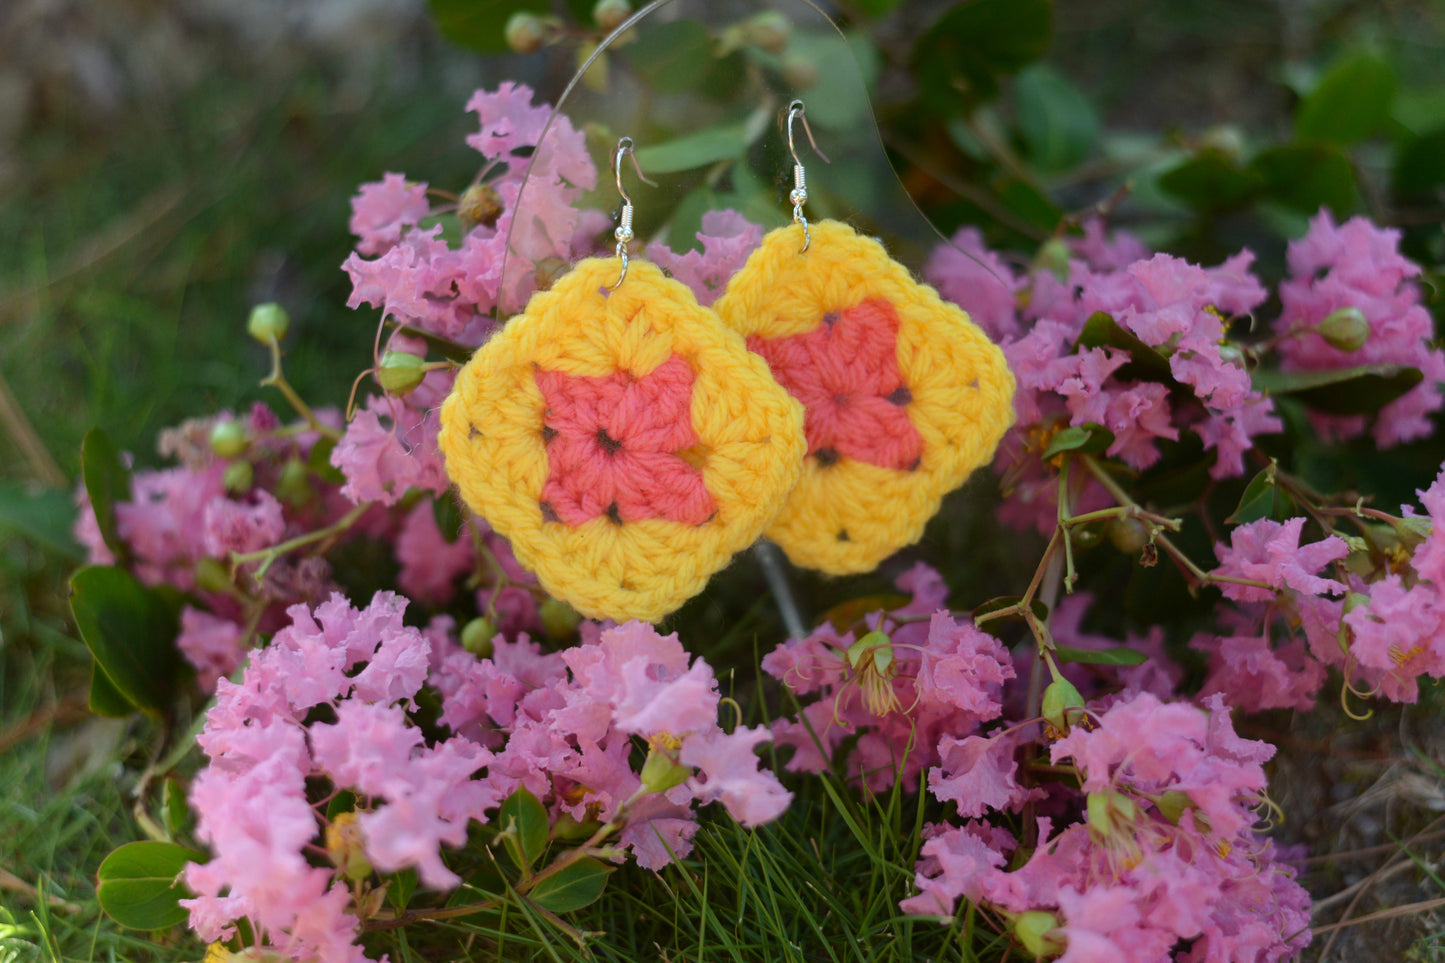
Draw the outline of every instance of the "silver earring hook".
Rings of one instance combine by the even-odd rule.
[[[629,262],[627,246],[634,237],[633,226],[633,201],[623,183],[622,168],[624,156],[630,156],[635,170],[640,180],[652,186],[656,186],[655,182],[647,178],[641,169],[634,151],[634,143],[631,137],[623,137],[619,141],[614,154],[614,170],[616,187],[622,199],[618,225],[614,232],[616,243],[616,254],[621,263],[619,278],[610,290],[617,290],[626,278]]]
[[[789,105],[786,122],[787,146],[794,163],[793,172],[794,186],[788,197],[793,206],[793,222],[802,225],[804,232],[804,244],[800,253],[806,253],[811,243],[810,227],[802,209],[808,198],[805,170],[797,152],[794,140],[794,120],[801,120],[804,131],[813,150],[825,163],[832,163],[829,159],[818,147],[806,118],[804,101],[795,98]]]

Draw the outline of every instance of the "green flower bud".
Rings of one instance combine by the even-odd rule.
[[[820,71],[818,65],[813,59],[795,53],[785,56],[782,67],[782,73],[784,81],[789,87],[795,90],[804,90],[814,87],[820,80]]]
[[[236,421],[217,421],[210,430],[209,441],[212,451],[219,457],[229,459],[238,457],[246,451],[249,443],[248,433],[245,426]]]
[[[546,40],[548,31],[544,20],[535,14],[519,10],[510,17],[504,29],[504,34],[507,45],[514,52],[524,54],[533,53],[542,47]]]
[[[1136,518],[1128,517],[1114,517],[1107,525],[1105,531],[1112,544],[1121,552],[1127,555],[1134,555],[1143,550],[1150,540],[1148,527]]]
[[[463,628],[461,634],[461,644],[466,651],[479,658],[490,658],[494,650],[493,641],[498,631],[497,625],[492,619],[482,616],[470,620]]]
[[[1013,931],[1020,944],[1028,954],[1036,958],[1055,955],[1063,951],[1065,944],[1057,939],[1051,939],[1047,935],[1058,928],[1058,921],[1051,913],[1035,910],[1025,912],[1014,918],[1012,922]]]
[[[783,13],[776,11],[764,11],[751,18],[743,24],[743,30],[746,41],[770,53],[781,53],[787,46],[791,31],[791,23]]]
[[[1084,707],[1084,700],[1075,686],[1063,677],[1058,677],[1046,687],[1042,697],[1041,714],[1050,727],[1060,733],[1067,734],[1072,724],[1082,718]]]
[[[655,793],[664,792],[686,781],[693,774],[691,769],[678,763],[671,754],[655,745],[650,748],[640,774],[642,788],[648,792]]]
[[[1062,238],[1054,237],[1045,242],[1039,249],[1034,261],[1034,268],[1049,271],[1061,280],[1067,278],[1071,253],[1067,244]]]
[[[250,462],[245,460],[237,460],[228,465],[223,476],[223,483],[226,491],[235,494],[245,493],[250,490],[254,482],[254,469]]]
[[[286,462],[282,469],[276,485],[275,494],[284,502],[293,507],[299,507],[309,503],[315,494],[310,483],[309,471],[305,463],[294,457]]]
[[[1320,322],[1316,329],[1330,345],[1342,351],[1351,352],[1359,350],[1367,341],[1370,333],[1370,327],[1362,311],[1355,307],[1345,307],[1331,312]]]
[[[539,605],[539,614],[545,634],[554,641],[569,638],[574,635],[581,620],[580,614],[566,602],[553,598],[548,598]]]
[[[593,9],[592,16],[598,27],[607,32],[615,30],[631,16],[632,8],[628,0],[598,0]]]
[[[552,837],[563,842],[576,842],[588,839],[601,827],[601,823],[594,819],[580,821],[569,815],[565,813],[557,817],[552,827]]]
[[[358,881],[365,879],[371,875],[372,867],[366,855],[363,835],[355,812],[348,811],[338,814],[326,828],[325,833],[326,849],[333,863],[349,880]]]
[[[232,587],[232,581],[230,573],[226,565],[218,559],[210,557],[205,557],[198,562],[195,568],[195,582],[198,589],[214,593],[228,593]]]
[[[248,333],[259,342],[266,345],[279,341],[284,338],[289,328],[290,321],[287,312],[279,304],[268,302],[254,307],[249,316],[247,324]]]
[[[1127,827],[1137,819],[1137,807],[1129,797],[1117,791],[1108,790],[1088,793],[1086,799],[1086,819],[1091,829],[1105,837],[1111,836],[1118,832],[1131,832]]]
[[[1187,793],[1177,790],[1168,790],[1162,794],[1157,804],[1160,812],[1171,824],[1177,825],[1185,811],[1194,807],[1194,803]]]
[[[538,261],[534,274],[534,278],[538,291],[550,290],[552,286],[570,271],[571,265],[563,259],[553,256],[549,256]]]
[[[505,208],[498,193],[490,184],[474,184],[466,189],[461,196],[458,206],[458,217],[463,227],[468,230],[480,225],[491,227],[495,225]]]
[[[408,352],[387,350],[382,356],[377,374],[377,380],[386,393],[399,397],[409,394],[420,385],[426,373],[423,369],[425,362],[424,358]]]

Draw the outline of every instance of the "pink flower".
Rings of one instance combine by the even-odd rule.
[[[441,495],[450,485],[437,443],[440,416],[434,411],[422,413],[394,399],[374,395],[347,427],[345,435],[332,451],[330,461],[348,479],[341,491],[355,504],[376,501],[386,505],[395,504],[413,487]]]
[[[936,288],[941,296],[963,308],[991,339],[1000,340],[1017,334],[1019,326],[1017,300],[1026,283],[996,253],[987,249],[978,228],[963,227],[956,232],[947,244],[935,247],[923,270],[924,278]]]
[[[254,489],[244,500],[214,499],[205,508],[203,514],[204,547],[207,555],[224,559],[230,552],[247,553],[268,547],[281,541],[286,527],[282,505],[273,495],[262,489]]]
[[[693,777],[688,784],[700,804],[720,800],[731,816],[744,826],[752,827],[775,819],[785,811],[792,798],[771,772],[759,772],[755,746],[772,738],[767,727],[740,728],[730,734],[716,731],[685,740],[678,757],[683,764],[700,770],[701,775]]]
[[[429,214],[430,207],[427,198],[427,185],[423,182],[409,183],[402,174],[386,173],[381,181],[363,184],[351,201],[352,215],[348,225],[351,232],[361,240],[357,247],[360,253],[373,256],[383,254],[400,241],[404,229],[416,225]]]
[[[1306,519],[1295,517],[1283,523],[1263,519],[1237,526],[1231,532],[1231,546],[1216,545],[1216,554],[1221,562],[1213,575],[1264,582],[1274,590],[1224,581],[1217,583],[1225,596],[1238,601],[1270,601],[1276,592],[1288,589],[1307,595],[1323,594],[1336,595],[1345,590],[1339,581],[1315,575],[1322,567],[1346,557],[1349,546],[1335,535],[1301,547],[1298,542]]]
[[[1427,674],[1435,679],[1445,676],[1445,603],[1434,584],[1422,582],[1408,589],[1397,574],[1390,574],[1368,586],[1368,601],[1344,614],[1343,620],[1350,630],[1349,654],[1366,672],[1366,678],[1379,687],[1381,694],[1394,701],[1414,703],[1418,697],[1418,677]]]
[[[706,211],[702,216],[701,227],[696,236],[702,247],[701,251],[689,250],[677,255],[661,242],[651,242],[646,249],[647,258],[670,273],[676,279],[689,287],[700,305],[710,306],[722,293],[729,279],[739,271],[753,250],[762,242],[763,229],[732,209]]]
[[[244,634],[242,627],[228,619],[218,617],[207,612],[188,605],[182,608],[177,646],[190,664],[197,670],[197,682],[203,692],[214,692],[219,679],[230,675],[241,664],[245,651],[241,646]]]
[[[402,591],[409,597],[419,602],[444,603],[452,598],[456,578],[474,567],[477,561],[467,525],[463,526],[455,541],[448,542],[439,528],[432,502],[424,500],[407,514],[395,542],[397,559],[401,566],[398,583]]]
[[[1266,626],[1249,631],[1248,619],[1240,619],[1239,634],[1216,637],[1208,634],[1196,635],[1190,646],[1209,655],[1210,671],[1201,689],[1201,697],[1220,693],[1227,697],[1230,705],[1244,712],[1255,712],[1276,708],[1311,709],[1326,676],[1325,667],[1312,657],[1301,641],[1291,639],[1272,647]]]

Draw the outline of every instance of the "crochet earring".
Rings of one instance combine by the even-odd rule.
[[[899,548],[917,541],[943,498],[990,458],[1013,418],[1014,381],[1001,351],[957,308],[920,283],[877,242],[832,219],[810,225],[802,210],[808,198],[804,170],[794,145],[794,124],[799,120],[817,152],[801,100],[793,100],[786,115],[787,141],[794,165],[793,224],[769,232],[713,306],[724,323],[747,338],[748,347],[767,361],[775,378],[804,405],[807,454],[803,475],[767,535],[798,565],[838,575],[869,571]]]
[[[442,408],[440,442],[449,474],[469,507],[509,540],[519,561],[536,574],[545,590],[592,618],[659,620],[703,588],[709,577],[755,540],[773,519],[799,475],[804,452],[801,407],[773,380],[763,362],[682,284],[649,263],[629,260],[634,205],[622,182],[622,159],[632,153],[633,141],[624,136],[614,154],[614,174],[622,200],[614,258],[585,258],[551,288],[533,295],[523,313],[479,349],[463,369]]]

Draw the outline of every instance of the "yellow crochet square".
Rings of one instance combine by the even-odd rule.
[[[509,540],[519,561],[536,573],[544,588],[588,617],[657,621],[702,589],[710,577],[763,533],[797,480],[804,456],[801,406],[771,378],[766,364],[681,285],[647,262],[633,261],[623,285],[611,292],[619,267],[615,259],[584,259],[550,290],[534,295],[526,309],[472,356],[442,408],[440,443],[449,475],[471,509]],[[649,443],[662,448],[635,456],[644,469],[655,462],[689,483],[677,491],[648,492],[646,511],[619,497],[605,508],[588,502],[593,492],[574,478],[558,480],[558,472],[592,470],[625,445],[600,427],[594,440],[576,425],[614,424],[618,419]],[[671,424],[666,416],[638,406],[653,382],[666,385],[667,398],[679,405],[689,378],[691,395],[680,416],[691,424]],[[635,470],[618,484],[646,490],[654,479]],[[608,421],[605,409],[628,390],[627,413]],[[566,411],[549,409],[544,385],[559,399],[582,399]],[[560,492],[571,501],[548,503],[543,492]],[[572,433],[558,441],[557,423]]]
[[[796,223],[770,232],[713,306],[720,318],[774,364],[774,373],[807,407],[809,451],[802,477],[768,533],[797,565],[837,574],[869,571],[897,549],[917,541],[945,495],[988,460],[1013,419],[1014,380],[1001,351],[957,308],[917,281],[874,240],[835,220],[812,224],[809,250],[803,253],[803,229]]]

